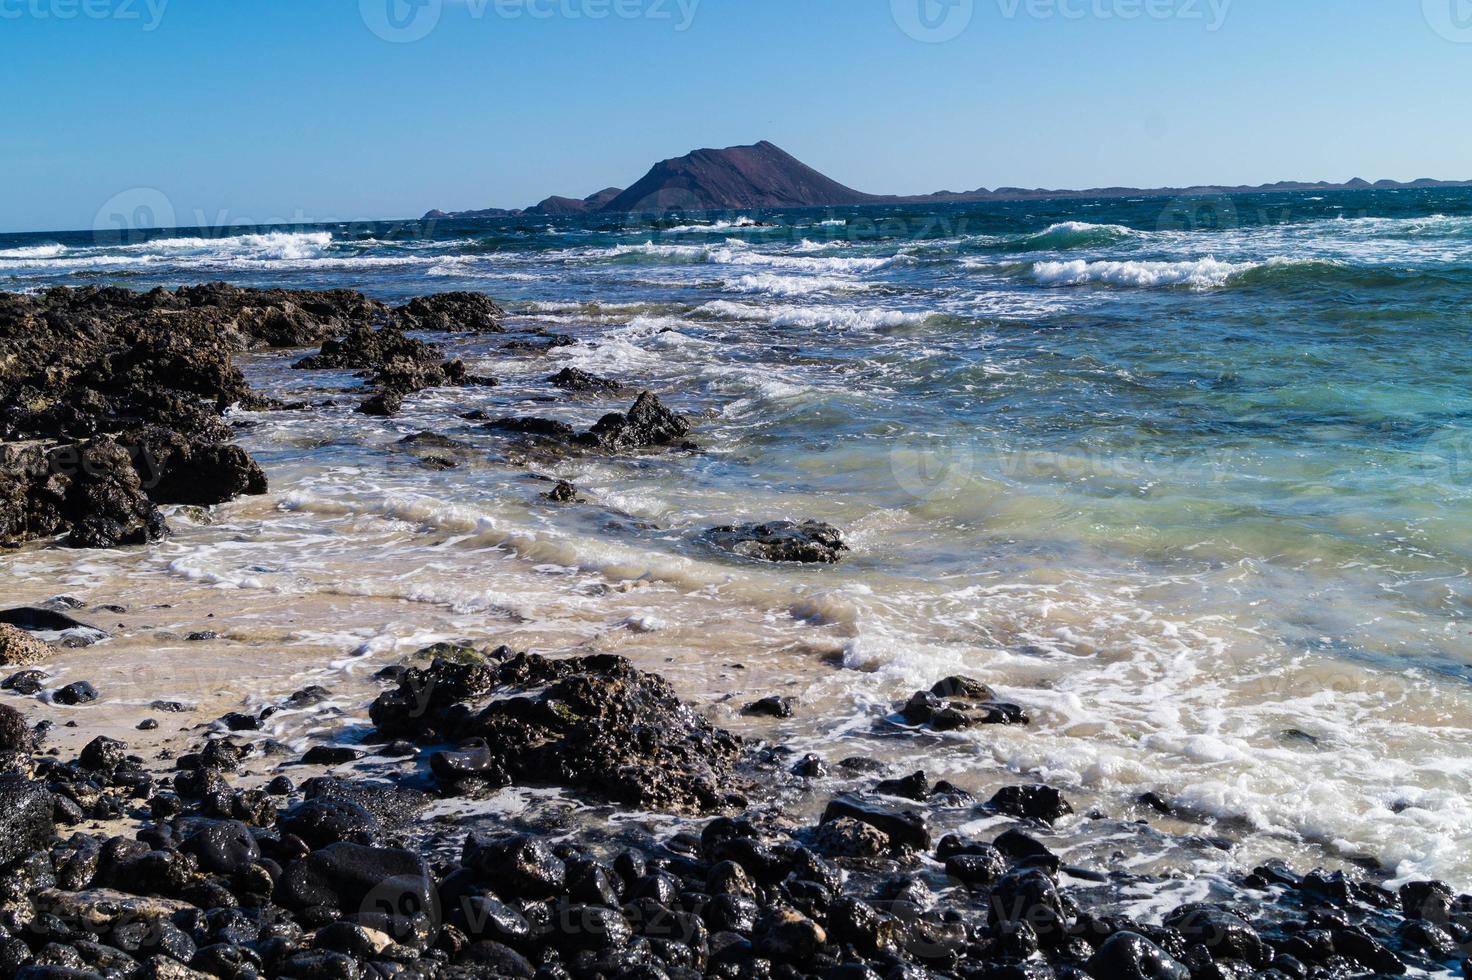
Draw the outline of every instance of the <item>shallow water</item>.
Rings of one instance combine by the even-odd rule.
[[[218,508],[208,524],[177,515],[175,539],[145,551],[80,554],[33,547],[0,559],[9,592],[26,601],[64,592],[130,606],[117,640],[63,658],[77,678],[109,670],[113,704],[139,711],[163,688],[221,710],[332,677],[348,714],[323,720],[351,739],[373,665],[441,637],[485,639],[548,652],[616,649],[665,674],[724,724],[832,757],[875,754],[980,791],[1031,777],[1062,785],[1081,813],[1068,832],[1089,841],[1088,808],[1128,817],[1145,790],[1168,798],[1186,817],[1160,826],[1242,840],[1235,853],[1160,846],[1165,866],[1242,865],[1279,853],[1306,865],[1378,859],[1398,878],[1435,875],[1472,888],[1472,810],[1465,747],[1471,727],[1472,373],[1464,357],[1472,295],[1472,192],[1402,191],[725,215],[462,222],[141,235],[120,241],[83,234],[0,236],[0,289],[108,282],[139,288],[221,278],[248,285],[351,286],[390,299],[455,287],[485,290],[512,310],[511,326],[565,332],[579,342],[537,357],[501,350],[502,337],[454,338],[445,344],[502,387],[421,393],[392,421],[355,415],[351,399],[314,412],[236,413],[243,443],[267,468],[273,495]],[[551,415],[584,425],[632,397],[554,401],[545,377],[570,364],[649,389],[698,420],[699,452],[630,459],[536,459],[458,417],[469,409]],[[874,737],[874,722],[911,690],[964,670],[1030,709],[1034,724],[920,743]],[[844,527],[854,553],[838,568],[772,568],[722,558],[699,543],[703,528],[736,520],[812,517]],[[329,397],[352,377],[290,370],[288,355],[253,355],[244,364],[258,388],[295,397]],[[457,469],[429,470],[397,440],[429,429],[473,446]],[[798,716],[782,723],[741,718],[739,705],[773,690],[800,694]],[[591,503],[568,508],[540,501],[548,476],[574,480]],[[207,627],[226,639],[192,645],[165,637]]]

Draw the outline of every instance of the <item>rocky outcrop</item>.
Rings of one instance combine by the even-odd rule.
[[[647,391],[640,394],[627,413],[608,413],[588,430],[579,432],[565,422],[538,417],[505,417],[487,422],[485,428],[521,436],[530,441],[568,449],[578,448],[607,452],[637,451],[668,447],[695,448],[684,439],[690,433],[690,425],[683,417],[667,408],[655,395]]]
[[[558,785],[591,791],[625,804],[658,809],[707,810],[728,805],[738,792],[733,768],[741,747],[738,738],[710,725],[681,703],[667,683],[615,656],[596,656],[559,660],[502,651],[503,660],[469,665],[438,660],[427,669],[408,668],[400,675],[397,688],[378,697],[369,713],[381,736],[458,744],[457,750],[434,753],[429,763],[442,789],[453,794],[513,784]]]
[[[44,662],[53,654],[49,645],[31,636],[23,630],[5,623],[0,623],[0,665],[25,667]]]
[[[416,298],[394,311],[401,325],[407,329],[447,332],[495,333],[504,332],[500,322],[506,312],[484,294],[464,291],[450,291]]]
[[[758,524],[748,524],[716,527],[706,532],[704,539],[714,547],[745,558],[770,562],[809,563],[837,563],[849,550],[839,530],[828,524],[812,521],[800,522],[778,521]]]

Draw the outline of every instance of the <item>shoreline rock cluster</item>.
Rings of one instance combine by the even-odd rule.
[[[264,472],[232,439],[224,414],[233,405],[262,405],[231,358],[240,351],[325,344],[321,365],[371,367],[380,398],[390,402],[405,392],[436,384],[475,383],[457,361],[435,367],[431,346],[403,336],[404,329],[499,331],[500,308],[479,293],[450,293],[418,298],[396,309],[351,290],[303,291],[247,289],[218,283],[139,293],[117,287],[53,288],[33,295],[0,292],[0,544],[60,536],[71,546],[104,548],[155,541],[169,532],[159,504],[211,505],[268,490]]]
[[[1302,874],[1272,862],[1238,878],[1228,901],[1182,903],[1156,924],[1110,914],[1080,883],[1107,882],[1111,894],[1143,895],[1167,881],[1071,866],[1040,839],[1073,809],[1055,788],[1008,786],[985,803],[918,773],[894,780],[849,759],[837,765],[847,776],[817,784],[787,778],[792,754],[722,732],[681,704],[663,680],[611,655],[562,659],[442,646],[381,672],[385,690],[371,705],[374,776],[317,776],[296,786],[280,765],[262,772],[271,742],[219,725],[180,757],[147,761],[116,739],[94,737],[73,760],[44,755],[45,724],[32,731],[12,707],[0,712],[0,976],[36,980],[187,980],[427,978],[825,980],[909,980],[1331,978],[1390,976],[1462,961],[1472,950],[1472,900],[1437,882],[1411,882],[1395,892],[1339,872]],[[578,829],[486,814],[468,829],[424,818],[434,798],[508,786],[556,786],[576,798],[686,816],[633,843],[594,824]],[[819,822],[809,825],[783,817],[793,784],[830,795]],[[1010,826],[983,839],[937,829],[965,812],[1003,816]],[[303,757],[347,762],[362,753],[318,740]],[[935,689],[979,699],[986,685],[949,677]],[[131,837],[84,830],[94,819],[130,822]],[[305,704],[326,694],[312,689],[292,698]]]

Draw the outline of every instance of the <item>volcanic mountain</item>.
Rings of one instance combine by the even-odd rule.
[[[724,210],[751,208],[818,207],[874,203],[883,199],[844,186],[806,165],[766,140],[747,146],[697,150],[682,157],[665,160],[655,165],[644,177],[602,207],[609,212]]]

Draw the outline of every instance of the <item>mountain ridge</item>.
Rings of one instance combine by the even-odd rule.
[[[596,213],[617,214],[650,212],[659,213],[906,204],[1125,197],[1159,197],[1309,191],[1470,187],[1472,182],[1420,178],[1407,182],[1381,180],[1373,182],[1357,177],[1342,183],[1326,181],[1281,181],[1257,185],[1194,185],[1179,187],[1103,187],[1072,189],[1004,187],[957,192],[943,191],[922,195],[878,195],[855,190],[815,170],[765,139],[757,143],[716,149],[706,148],[657,162],[644,176],[624,190],[611,186],[585,198],[550,197],[526,209],[433,210],[424,214],[424,220],[525,216],[559,216]]]

